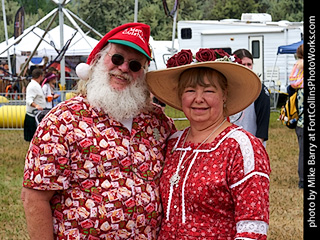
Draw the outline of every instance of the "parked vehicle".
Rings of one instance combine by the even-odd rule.
[[[200,48],[221,48],[229,53],[241,48],[246,48],[252,53],[254,60],[253,70],[258,74],[266,86],[286,93],[287,81],[295,61],[294,55],[287,55],[278,59],[275,66],[274,65],[279,45],[280,46],[298,42],[303,39],[303,22],[293,22],[285,21],[273,22],[270,14],[250,13],[243,13],[240,21],[239,19],[212,20],[179,21],[177,25],[178,34],[179,50],[184,49],[191,49],[194,53]]]

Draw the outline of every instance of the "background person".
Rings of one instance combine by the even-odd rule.
[[[27,141],[31,141],[35,132],[37,127],[36,124],[35,116],[36,112],[33,110],[42,110],[46,107],[46,102],[44,94],[41,88],[40,83],[43,79],[43,71],[39,68],[37,68],[32,71],[32,78],[26,89],[26,113],[24,123],[24,139]]]
[[[159,180],[163,165],[166,142],[174,127],[172,120],[166,117],[160,107],[152,104],[145,80],[145,76],[151,56],[149,45],[150,26],[140,23],[128,23],[115,28],[105,35],[92,51],[88,58],[87,64],[81,64],[77,69],[77,73],[81,80],[78,86],[79,95],[54,107],[41,122],[27,153],[22,193],[22,197],[30,238],[45,239],[106,239],[110,240],[121,239],[156,239],[162,217],[162,208],[160,203]]]
[[[289,83],[290,83],[288,91],[290,96],[290,92],[293,93],[297,90],[297,101],[299,118],[295,130],[297,136],[299,147],[298,173],[299,177],[299,185],[298,183],[299,188],[304,188],[304,140],[303,142],[304,116],[303,112],[304,106],[304,70],[303,72],[304,51],[303,44],[298,47],[296,54],[298,59],[295,64],[289,77]]]
[[[268,136],[270,113],[270,95],[267,87],[261,82],[262,86],[261,91],[259,96],[252,104],[242,111],[230,117],[230,121],[235,124],[242,127],[260,139],[264,146],[266,147],[266,141],[268,140]],[[253,68],[253,56],[248,50],[244,49],[239,49],[232,53],[242,60],[242,64],[252,70]]]
[[[58,76],[52,73],[47,73],[42,83],[42,89],[46,99],[46,108],[49,109],[53,108],[54,106],[54,100],[58,98],[59,96],[59,94],[55,94],[55,89]]]
[[[197,60],[195,64],[192,58],[192,52],[188,50],[183,50],[172,57],[168,62],[171,68],[147,73],[147,82],[152,93],[167,104],[179,110],[183,110],[190,123],[190,127],[171,136],[168,144],[165,165],[160,183],[160,190],[163,203],[164,215],[158,240],[183,239],[262,239],[266,240],[269,221],[269,183],[270,165],[267,153],[261,142],[254,136],[242,128],[228,122],[226,118],[231,115],[241,111],[257,98],[261,90],[261,83],[256,74],[247,68],[230,62],[231,58],[220,49],[218,53],[210,49],[202,49],[196,54]]]

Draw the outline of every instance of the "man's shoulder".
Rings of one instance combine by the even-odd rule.
[[[159,106],[155,104],[152,104],[151,110],[147,113],[151,115],[152,115],[161,121],[172,121],[172,120],[169,116],[168,117],[165,113],[163,109]]]
[[[56,106],[53,109],[56,114],[61,114],[64,112],[68,111],[72,113],[73,114],[74,112],[78,112],[84,109],[88,109],[89,107],[89,106],[84,97],[80,96],[76,96],[74,97],[73,97],[60,103]]]
[[[261,93],[260,91],[260,96],[263,96],[269,98],[270,97],[270,93],[268,88],[263,84],[262,83]]]
[[[166,128],[173,129],[175,130],[174,122],[172,118],[168,117],[162,109],[162,108],[155,104],[152,104],[151,109],[149,109],[149,111],[142,113],[150,116],[148,117],[153,118],[154,122],[153,120],[154,123],[157,122],[157,124],[162,126]]]
[[[82,104],[80,105],[84,104],[84,106],[88,106],[90,104],[86,101],[85,97],[84,97],[80,95],[73,97],[69,99],[68,99],[61,103],[61,105],[69,108],[72,106]]]

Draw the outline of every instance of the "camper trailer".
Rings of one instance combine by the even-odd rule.
[[[184,49],[191,49],[194,53],[200,48],[221,48],[229,53],[231,53],[240,48],[246,48],[252,53],[254,60],[254,66],[253,71],[258,74],[267,87],[275,89],[279,91],[286,92],[286,88],[288,84],[288,79],[291,70],[295,62],[295,58],[294,54],[287,55],[283,55],[277,58],[278,47],[301,41],[303,38],[303,22],[290,22],[286,21],[272,22],[271,15],[267,14],[247,14],[242,14],[241,20],[233,19],[227,19],[218,21],[214,20],[188,21],[179,21],[177,26],[178,32],[179,50]]]

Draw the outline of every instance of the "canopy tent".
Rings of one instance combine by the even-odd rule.
[[[90,50],[84,54],[88,55],[96,44],[92,44],[87,40],[87,33],[84,33],[78,23],[85,27],[88,31],[93,33],[102,38],[103,36],[80,18],[69,10],[64,7],[71,0],[52,0],[57,4],[57,8],[54,9],[30,27],[30,31],[25,31],[10,44],[5,44],[5,48],[0,49],[0,56],[14,46],[19,44],[21,40],[27,36],[33,30],[38,27],[43,23],[50,19],[39,41],[34,41],[37,43],[30,55],[30,57],[23,56],[25,61],[19,66],[17,62],[18,58],[15,58],[16,62],[16,69],[19,73],[21,67],[23,72],[29,66],[30,60],[34,57],[40,57],[36,54],[44,56],[53,55],[57,55],[57,50],[56,45],[60,51],[57,61],[61,64],[61,76],[60,80],[63,87],[65,86],[65,54],[67,49],[66,46],[70,46],[71,41],[64,42],[65,39],[64,34],[66,32],[64,29],[64,16],[69,20],[73,27],[75,27],[80,34],[90,46]],[[41,45],[56,18],[59,17],[60,36],[61,38],[58,45],[52,41],[46,43],[53,48],[44,49],[49,51],[51,49],[51,53],[47,53],[45,54],[40,51],[38,47]],[[73,54],[83,54],[83,49],[81,45],[82,52],[78,51],[78,53],[73,52]],[[8,56],[8,60],[10,64],[10,59]],[[19,57],[21,62],[22,56]],[[76,33],[72,38],[76,37]],[[76,47],[76,40],[74,45]],[[47,60],[53,60],[52,58]]]
[[[280,54],[295,54],[298,47],[302,44],[303,44],[303,40],[300,41],[289,45],[279,46],[278,49],[277,55]]]
[[[276,56],[272,71],[270,80],[272,81],[273,79],[275,69],[277,60],[279,54],[295,54],[298,47],[302,44],[303,44],[303,40],[301,40],[301,41],[287,45],[280,46],[278,47],[277,56]],[[286,79],[286,87],[288,84],[288,79]]]
[[[92,50],[96,45],[99,41],[86,35],[84,39],[79,32],[68,25],[64,24],[63,26],[64,30],[64,40],[65,44],[69,39],[72,39],[70,43],[69,47],[64,56],[88,56]],[[23,37],[19,43],[9,48],[9,55],[16,55],[16,72],[20,72],[20,65],[24,63],[27,57],[35,48],[42,36],[45,31],[37,27],[24,37]],[[45,36],[37,50],[36,55],[32,58],[42,60],[42,57],[47,57],[52,60],[58,55],[56,48],[56,46],[60,46],[60,26],[57,26],[48,32]],[[0,52],[8,47],[5,41],[0,44]],[[14,41],[14,36],[8,40],[8,45],[11,45]],[[0,57],[7,57],[7,52],[4,52]],[[34,27],[32,26],[24,30],[28,31]],[[35,64],[33,60],[29,65]]]
[[[65,43],[70,39],[72,39],[67,51],[66,50],[65,56],[88,56],[92,50],[97,44],[99,41],[86,35],[83,38],[81,35],[78,31],[69,26],[65,24],[63,25],[63,29],[64,35],[63,33]],[[58,26],[50,30],[47,35],[50,39],[52,45],[55,46],[60,46],[60,26]],[[47,50],[46,54],[51,56],[55,56],[58,54],[57,53],[52,46],[51,48]]]
[[[14,45],[9,48],[9,54],[12,55],[16,54],[18,56],[22,56],[27,55],[28,51],[30,54],[35,48],[42,36],[44,32],[45,31],[37,27],[36,28],[32,26],[31,26],[23,31],[27,32],[31,32],[28,34],[23,38],[21,40],[18,44]],[[41,52],[45,51],[45,49],[51,48],[53,47],[49,45],[50,40],[47,35],[46,37],[45,35],[44,42],[43,40],[38,48],[38,53]],[[8,45],[7,45],[5,41],[1,43],[0,44],[0,52],[2,52],[8,47],[6,46],[12,45],[15,41],[14,37],[11,37],[8,41]],[[6,51],[0,55],[1,58],[7,57],[7,51]]]
[[[278,79],[274,79],[274,74],[276,66],[277,61],[279,54],[295,54],[297,50],[298,47],[302,44],[303,44],[303,40],[301,40],[301,41],[287,45],[279,46],[277,52],[277,53],[274,64],[272,69],[271,76],[269,83],[269,88],[271,91],[270,86],[271,82],[273,82],[273,83]],[[276,108],[278,101],[280,90],[278,91],[275,90],[275,84],[274,87],[273,98],[273,102],[274,106],[272,107],[271,105],[271,108],[277,109]],[[288,85],[288,79],[286,79],[286,88]],[[286,94],[285,92],[284,94]]]

